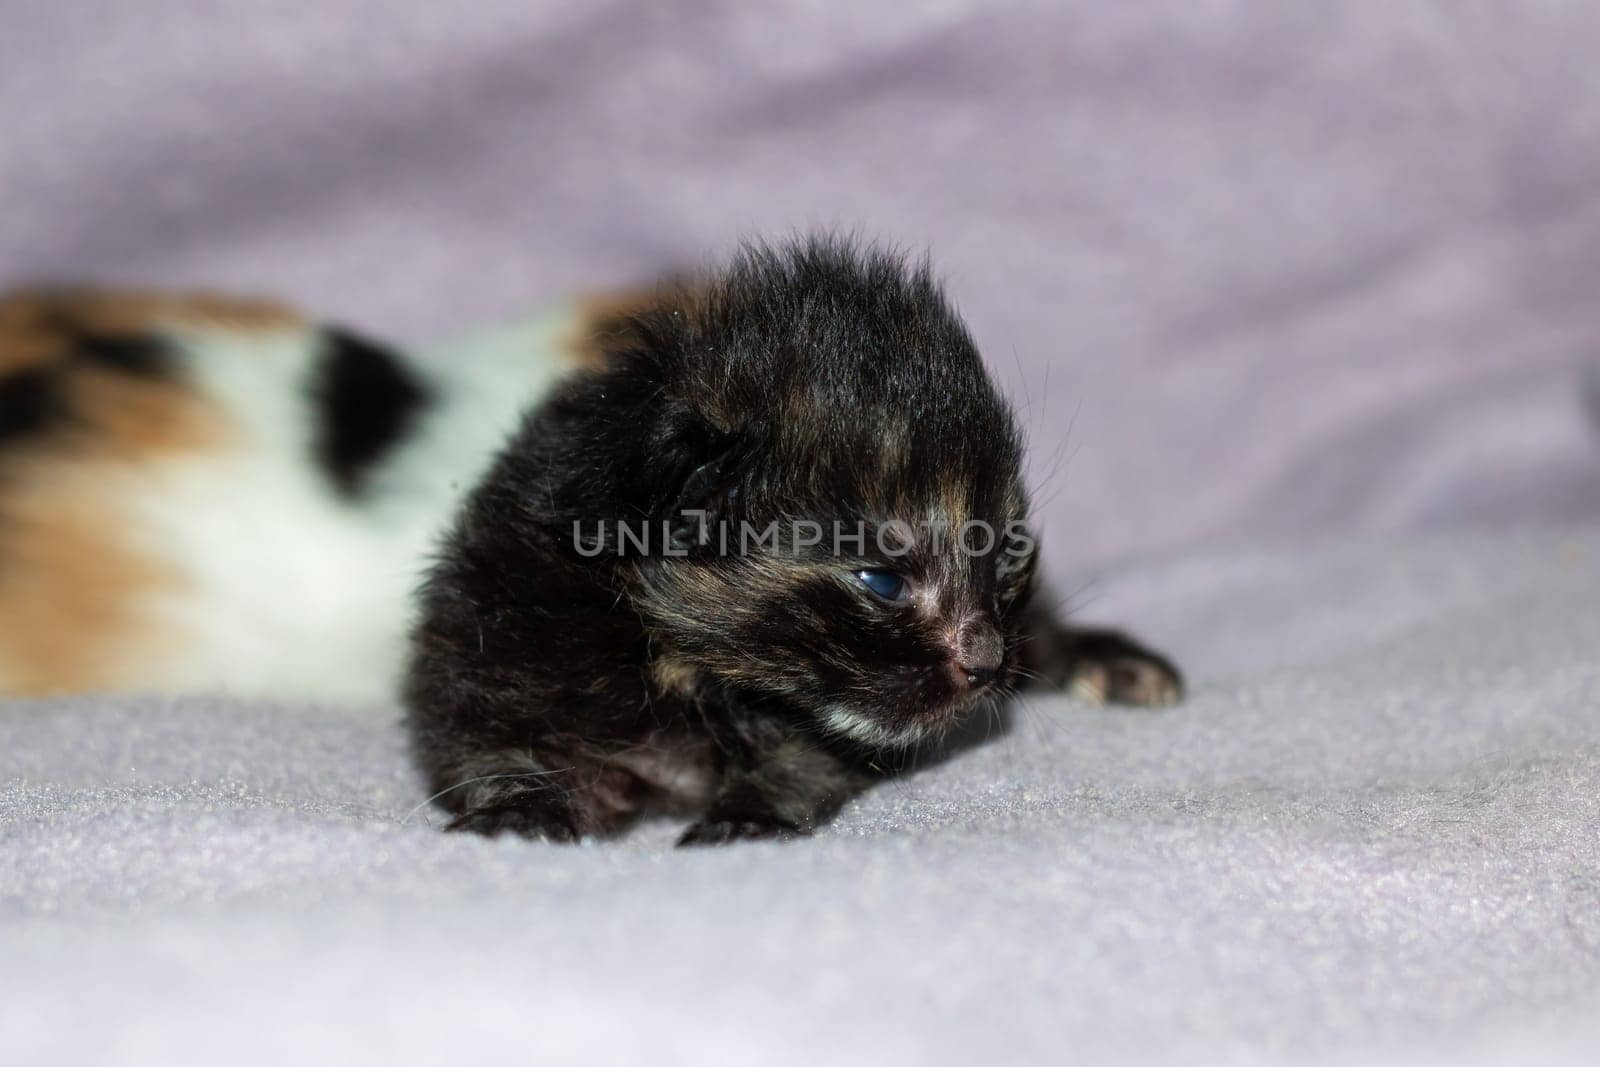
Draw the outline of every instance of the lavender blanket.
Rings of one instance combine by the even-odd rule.
[[[1039,699],[975,730],[964,748],[862,798],[812,842],[685,853],[655,824],[618,843],[566,850],[438,835],[404,759],[393,712],[108,697],[0,707],[0,1059],[9,1064],[562,1062],[932,1064],[1174,1060],[1321,1063],[1590,1062],[1600,1035],[1600,441],[1600,342],[1600,14],[1569,5],[1147,3],[868,5],[393,3],[381,0],[4,3],[0,14],[0,284],[63,276],[265,290],[404,340],[430,338],[725,249],[738,234],[832,225],[932,248],[988,357],[1026,414],[1056,587],[1091,618],[1133,621],[1190,669],[1194,699],[1171,713],[1113,712]]]

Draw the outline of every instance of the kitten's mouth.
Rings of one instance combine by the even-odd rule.
[[[827,705],[821,720],[830,732],[878,747],[899,748],[936,740],[956,729],[975,712],[993,700],[998,690],[997,686],[990,684],[951,693],[938,699],[917,701],[905,699],[897,708],[862,708],[844,703]]]
[[[984,704],[988,695],[985,691],[959,695],[916,712],[909,719],[910,724],[922,732],[925,737],[935,737],[956,727]]]

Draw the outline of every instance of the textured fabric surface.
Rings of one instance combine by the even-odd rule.
[[[1452,1062],[1492,1061],[1495,1045],[1568,1041],[1571,1063],[1591,1063],[1600,983],[1600,531],[1355,544],[1316,551],[1189,557],[1116,582],[1115,606],[1147,617],[1197,671],[1196,695],[1183,709],[1157,713],[1083,709],[1059,700],[1028,702],[1001,731],[979,723],[974,746],[865,795],[813,841],[687,852],[670,848],[673,826],[649,825],[622,842],[573,849],[434,833],[392,727],[366,716],[189,701],[162,704],[116,699],[9,708],[0,721],[0,977],[0,1045],[13,1063],[224,1062],[583,1062],[947,1063],[1048,1061],[1067,1052],[1105,1062],[1173,1055],[1361,1062],[1428,1052]]]
[[[265,290],[405,340],[432,337],[723,250],[741,233],[848,226],[934,252],[992,365],[1024,407],[1057,590],[1094,617],[1127,622],[1176,654],[1195,684],[1185,708],[1147,715],[1035,700],[969,747],[864,797],[813,842],[683,854],[659,824],[614,844],[566,850],[436,835],[405,764],[392,713],[110,697],[0,708],[0,1057],[9,1063],[586,1061],[940,1063],[1163,1059],[1451,1063],[1591,1060],[1600,1031],[1600,464],[1591,414],[1599,410],[1600,15],[1579,5],[1209,3],[839,5],[392,3],[364,0],[32,4],[0,2],[0,283],[71,277]]]

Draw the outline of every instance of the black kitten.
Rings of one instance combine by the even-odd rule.
[[[1037,560],[1020,473],[1022,446],[1012,413],[991,382],[967,333],[926,268],[910,269],[899,257],[826,239],[745,251],[724,274],[702,285],[676,288],[605,333],[602,365],[571,380],[529,416],[465,506],[425,587],[407,689],[416,756],[456,828],[566,840],[616,831],[642,810],[669,808],[697,816],[680,843],[805,834],[873,779],[882,752],[936,737],[979,705],[1024,684],[1072,685],[1106,700],[1159,705],[1176,700],[1182,683],[1169,662],[1112,633],[1067,630],[1030,600]]]

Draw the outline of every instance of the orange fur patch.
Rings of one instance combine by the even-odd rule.
[[[23,327],[48,332],[65,324],[95,335],[156,334],[184,329],[264,332],[291,329],[304,325],[304,320],[292,308],[277,302],[225,296],[203,292],[165,293],[147,291],[80,289],[62,287],[20,291],[0,297],[0,335]]]
[[[77,336],[151,336],[198,324],[227,329],[259,328],[291,322],[248,302],[143,295],[38,293],[0,298],[0,377],[59,361],[61,399],[72,417],[37,434],[20,437],[0,453],[0,684],[16,695],[38,695],[109,687],[157,637],[140,625],[139,604],[174,577],[132,545],[129,517],[118,512],[121,492],[145,475],[139,468],[164,456],[210,446],[225,435],[221,415],[180,382],[129,374],[90,364],[70,363]]]
[[[95,495],[93,478],[72,479],[86,484],[62,489],[51,484],[52,464],[39,464],[23,486],[12,480],[17,472],[8,468],[3,512],[0,516],[0,652],[6,689],[15,695],[43,695],[114,686],[120,668],[143,647],[137,609],[139,601],[168,577],[118,537],[115,518]]]
[[[668,279],[657,285],[636,287],[588,294],[580,297],[574,302],[572,326],[562,345],[577,369],[598,369],[605,364],[608,352],[629,341],[633,333],[630,317],[664,304],[676,306],[688,311],[695,291],[684,282]]]
[[[94,452],[108,459],[124,461],[137,460],[168,451],[202,448],[219,440],[223,434],[220,416],[206,405],[202,398],[174,383],[133,379],[105,370],[90,368],[75,372],[68,383],[69,404],[84,428],[60,431],[63,437],[71,436],[81,451]]]
[[[208,296],[171,296],[59,290],[0,295],[0,377],[56,361],[69,361],[79,337],[160,337],[176,328],[206,324],[214,328],[279,328],[301,322],[297,317],[270,304]],[[29,455],[68,452],[75,461],[90,455],[122,462],[164,449],[201,446],[216,437],[217,419],[200,398],[176,381],[144,378],[91,365],[65,367],[61,384],[73,421],[37,439],[26,439],[11,448]]]
[[[23,295],[0,296],[0,376],[26,370],[63,358],[70,350],[67,336],[61,331],[50,326],[47,318],[39,314],[33,302]]]

